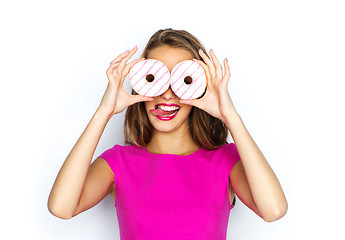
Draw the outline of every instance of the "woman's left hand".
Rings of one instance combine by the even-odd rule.
[[[185,100],[180,99],[180,103],[184,104],[188,104],[199,108],[207,112],[211,115],[219,119],[225,123],[226,119],[229,119],[233,114],[237,114],[229,94],[228,89],[228,85],[231,74],[230,73],[229,65],[227,59],[224,60],[224,64],[225,70],[223,75],[223,69],[215,55],[211,49],[210,52],[211,59],[209,59],[205,53],[200,49],[199,53],[205,62],[199,60],[193,59],[193,60],[201,65],[204,69],[206,73],[207,79],[207,89],[205,95],[201,99]]]

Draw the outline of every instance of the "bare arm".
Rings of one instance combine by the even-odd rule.
[[[284,216],[287,210],[287,202],[284,193],[276,176],[267,161],[246,129],[239,115],[233,113],[233,116],[225,121],[225,123],[231,134],[236,145],[241,161],[235,165],[230,174],[231,183],[235,192],[244,204],[245,204],[257,214],[265,220],[269,222],[274,221]]]
[[[109,191],[113,178],[113,173],[105,161],[100,158],[95,160],[90,168],[90,163],[101,136],[107,123],[112,116],[122,111],[130,105],[142,101],[147,101],[152,100],[152,98],[128,94],[123,87],[123,82],[131,67],[141,59],[135,60],[128,64],[125,64],[129,59],[137,50],[136,46],[131,51],[127,51],[116,58],[110,65],[107,71],[107,75],[109,82],[106,90],[99,107],[84,131],[70,152],[62,166],[57,176],[48,200],[48,209],[54,215],[61,218],[68,219],[93,206],[103,199]]]
[[[101,158],[97,158],[91,165],[89,168],[82,192],[81,194],[79,203],[77,208],[74,212],[72,216],[73,217],[84,211],[88,210],[100,202],[107,194],[111,193],[113,189],[112,185],[114,181],[114,175],[111,169],[105,160]]]
[[[200,55],[204,61],[194,60],[203,66],[207,76],[207,90],[205,96],[200,99],[194,100],[180,100],[180,103],[190,104],[204,110],[205,111],[224,122],[230,132],[238,150],[241,160],[233,168],[230,174],[231,183],[235,192],[244,203],[251,209],[266,221],[274,221],[284,216],[287,210],[287,202],[285,196],[278,180],[270,166],[258,147],[246,129],[240,117],[236,111],[228,91],[228,84],[231,75],[228,60],[224,58],[224,71],[217,58],[211,49],[210,52],[211,60],[202,50],[198,50]]]
[[[59,172],[56,179],[50,194],[48,202],[48,208],[52,214],[58,217],[67,219],[71,218],[78,207],[81,195],[92,158],[97,145],[105,127],[108,121],[108,117],[106,117],[99,112],[96,112],[81,136],[69,154]],[[102,180],[104,181],[97,181],[102,184],[98,187],[107,188],[111,185],[111,171],[106,171]],[[89,177],[88,181],[92,180],[96,176],[91,174]],[[102,168],[96,168],[100,170]]]

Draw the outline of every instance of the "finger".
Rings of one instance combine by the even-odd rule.
[[[137,63],[145,60],[145,58],[142,58],[134,60],[133,61],[127,64],[123,70],[122,75],[125,76],[129,73],[130,69]]]
[[[118,67],[122,59],[129,54],[129,51],[128,50],[126,51],[125,52],[121,54],[111,62],[110,61],[110,65],[106,72],[109,77],[111,73],[112,74],[113,74],[116,67]]]
[[[130,52],[129,50],[129,53],[121,60],[118,68],[120,72],[122,72],[127,62],[136,52],[138,49],[136,45]]]
[[[204,52],[200,49],[199,52],[200,55],[207,65],[209,69],[209,71],[212,77],[215,77],[215,68],[212,62]]]
[[[107,76],[109,77],[113,77],[113,73],[115,68],[119,65],[120,61],[116,61],[116,62],[111,63],[109,67],[106,72]]]
[[[127,50],[121,54],[114,59],[110,64],[118,62],[126,56],[128,55],[129,51],[130,50]]]
[[[202,105],[201,101],[203,101],[198,99],[186,100],[181,99],[180,98],[179,103],[189,105],[200,108],[200,110]]]
[[[123,84],[124,81],[130,70],[135,64],[144,60],[146,59],[144,58],[140,58],[142,59],[138,59],[134,60],[126,65],[122,72],[121,76],[122,76],[121,80],[121,84]]]
[[[111,62],[109,67],[106,72],[107,76],[108,76],[108,80],[111,82],[113,82],[115,78],[114,77],[114,72],[120,64],[124,57],[125,58],[130,52],[131,51],[127,50],[121,54],[117,57]]]
[[[227,85],[231,76],[230,70],[228,62],[228,61],[227,57],[225,60],[224,58],[224,62],[225,70],[224,78],[226,81],[226,85]]]
[[[149,97],[140,95],[131,95],[130,102],[131,105],[139,102],[149,101],[153,101],[154,99],[153,97]]]
[[[124,58],[126,59],[123,59],[127,61],[137,52],[138,48],[136,45],[135,47],[132,47],[134,48],[130,51],[129,52],[128,56]]]
[[[223,77],[223,72],[222,67],[214,53],[214,52],[211,48],[210,53],[210,55],[215,67],[216,72],[216,76],[220,79],[224,78]]]
[[[119,65],[120,61],[113,61],[115,62],[111,62],[109,67],[108,70],[113,69]]]

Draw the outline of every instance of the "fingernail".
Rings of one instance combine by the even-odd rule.
[[[225,59],[227,63],[228,61],[227,57],[226,59]]]
[[[202,49],[198,49],[203,53],[204,53]]]

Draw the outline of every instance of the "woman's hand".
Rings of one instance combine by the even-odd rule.
[[[147,97],[139,95],[131,95],[124,89],[123,84],[126,77],[129,72],[130,68],[136,63],[141,61],[144,59],[138,59],[131,62],[127,64],[127,61],[134,55],[137,50],[137,47],[134,47],[131,51],[127,51],[121,54],[110,63],[110,66],[106,72],[109,82],[106,90],[99,107],[98,110],[110,117],[116,114],[121,112],[129,106],[138,102],[147,101],[151,101],[154,99],[151,97]]]
[[[199,53],[205,62],[198,60],[194,59],[194,61],[200,64],[204,69],[206,73],[207,79],[207,89],[205,95],[201,99],[185,100],[180,100],[180,103],[184,104],[188,104],[199,108],[207,112],[211,115],[225,122],[225,119],[229,119],[233,114],[237,114],[229,94],[228,89],[228,83],[231,75],[227,59],[224,60],[225,71],[223,75],[223,69],[215,55],[211,49],[209,53],[212,59],[212,61],[208,57],[200,48]]]

